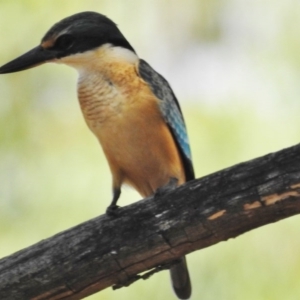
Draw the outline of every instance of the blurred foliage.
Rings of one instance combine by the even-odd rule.
[[[99,1],[59,0],[43,1],[25,0],[17,2],[0,0],[0,65],[35,46],[51,25],[64,17],[80,11],[93,10],[106,14],[116,22],[140,55],[147,60],[170,81],[182,105],[190,137],[196,172],[199,177],[246,160],[298,143],[300,134],[299,108],[300,34],[300,1],[261,0],[245,1],[189,0],[185,1],[157,0]],[[5,256],[65,229],[103,213],[111,198],[111,180],[109,170],[97,141],[87,129],[77,103],[75,86],[76,76],[74,71],[64,67],[49,65],[30,70],[0,77],[0,236],[1,242],[0,255]],[[240,237],[192,254],[188,256],[194,288],[193,298],[206,300],[225,299],[263,300],[298,299],[300,294],[298,280],[300,272],[299,216],[255,230]],[[128,288],[115,291],[108,289],[88,299],[173,299],[167,271],[144,282],[139,282]],[[126,205],[140,197],[126,187],[119,204]]]

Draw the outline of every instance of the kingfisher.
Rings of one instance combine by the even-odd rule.
[[[6,64],[0,67],[0,74],[16,72],[24,70],[49,62],[64,64],[76,69],[79,75],[77,88],[79,102],[85,121],[100,143],[109,165],[112,176],[112,185],[113,195],[112,200],[106,211],[109,216],[116,217],[117,203],[121,193],[121,185],[128,184],[139,192],[141,196],[146,197],[153,195],[158,189],[167,185],[171,179],[176,179],[178,185],[190,180],[194,179],[194,174],[188,137],[184,119],[177,99],[168,82],[145,61],[139,57],[134,49],[120,31],[115,23],[104,15],[94,12],[81,12],[66,18],[53,25],[44,36],[38,46]],[[171,279],[174,291],[179,299],[189,299],[191,295],[191,284],[186,259],[182,257],[179,262],[170,268]]]

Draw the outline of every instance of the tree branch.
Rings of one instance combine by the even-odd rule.
[[[181,256],[239,235],[252,229],[300,213],[300,144],[293,147],[232,167],[188,183],[172,191],[163,193],[153,198],[149,198],[120,209],[118,217],[114,218],[103,215],[65,231],[5,258],[0,261],[0,299],[69,299],[79,299],[113,285],[117,287],[128,285],[139,278],[138,273],[151,270],[145,277],[162,269],[167,268]]]

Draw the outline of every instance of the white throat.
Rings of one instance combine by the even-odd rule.
[[[124,64],[136,64],[139,59],[137,55],[132,51],[128,49],[121,47],[116,47],[110,44],[105,44],[101,46],[92,50],[81,53],[74,54],[69,56],[58,59],[54,62],[58,63],[65,64],[76,69],[81,76],[81,73],[90,72],[94,70],[99,72],[102,68],[112,64],[120,63]]]

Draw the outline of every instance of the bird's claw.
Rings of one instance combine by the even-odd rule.
[[[157,198],[164,195],[173,190],[178,186],[178,179],[174,177],[171,177],[168,183],[165,185],[161,187],[160,187],[156,190],[154,194],[154,198]]]
[[[109,206],[108,206],[106,210],[106,214],[109,216],[114,217],[118,215],[117,211],[118,211],[119,206],[115,205],[111,205]]]

